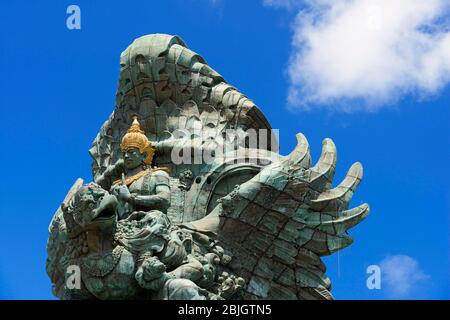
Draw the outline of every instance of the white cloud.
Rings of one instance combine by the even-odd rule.
[[[421,281],[429,279],[429,276],[424,273],[419,266],[418,262],[414,259],[406,255],[394,255],[386,257],[380,264],[382,276],[381,281],[382,289],[386,289],[388,294],[392,298],[399,299],[408,297],[416,288]]]
[[[290,8],[295,3],[303,3],[294,23],[293,50],[288,70],[290,85],[288,99],[289,105],[293,108],[329,107],[350,111],[360,108],[375,110],[392,103],[406,94],[414,94],[421,98],[436,94],[450,82],[450,0],[317,0],[313,1],[273,0],[264,0],[265,5]]]

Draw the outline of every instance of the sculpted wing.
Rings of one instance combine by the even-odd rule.
[[[157,142],[157,155],[155,159],[157,165],[170,168],[171,176],[176,178],[183,170],[190,169],[196,176],[202,169],[204,165],[174,165],[170,157],[170,151],[176,140],[181,138],[196,139],[195,145],[199,148],[204,148],[219,140],[224,131],[239,133],[250,128],[257,129],[272,129],[263,114],[253,102],[238,90],[227,83],[220,74],[211,68],[201,56],[190,50],[180,37],[161,34],[153,34],[137,38],[120,56],[120,71],[115,110],[104,124],[94,141],[90,151],[93,161],[93,174],[94,178],[101,174],[107,167],[115,162],[120,156],[120,140],[130,126],[133,117],[137,115],[143,129],[151,141]],[[271,147],[270,142],[267,148]]]
[[[66,273],[66,269],[70,263],[64,260],[70,254],[68,245],[70,236],[67,229],[66,223],[63,216],[63,212],[60,206],[54,215],[51,221],[48,229],[49,233],[49,236],[47,244],[47,250],[46,271],[53,284],[52,290],[54,295],[60,297],[64,296],[64,290]],[[83,180],[80,178],[76,180],[63,201],[63,205],[68,205],[77,191],[83,184]]]
[[[302,134],[297,134],[298,144],[291,154],[265,167],[255,176],[243,184],[236,186],[235,190],[220,200],[220,204],[207,216],[200,220],[185,225],[189,228],[216,235],[228,254],[233,257],[228,268],[248,281],[247,292],[250,298],[279,299],[331,299],[331,282],[325,274],[326,268],[321,260],[322,256],[329,255],[350,245],[353,241],[346,231],[363,220],[370,213],[367,203],[348,210],[349,203],[354,192],[362,178],[363,171],[360,163],[353,164],[342,182],[335,188],[331,187],[336,165],[336,148],[331,139],[324,139],[321,157],[315,166],[311,166],[308,142]]]
[[[369,206],[365,204],[349,210],[349,202],[362,178],[362,167],[359,162],[352,165],[343,181],[333,189],[332,182],[336,166],[336,149],[331,139],[324,139],[320,160],[312,167],[308,142],[302,134],[297,135],[298,145],[289,156],[283,157],[276,153],[277,145],[269,123],[255,104],[238,90],[230,85],[197,54],[189,49],[179,37],[154,33],[137,39],[121,55],[119,81],[114,112],[102,126],[89,151],[93,160],[92,168],[94,179],[120,158],[120,142],[130,125],[134,116],[138,116],[143,129],[156,146],[154,165],[170,169],[171,204],[167,214],[173,222],[194,230],[215,236],[232,259],[227,268],[247,280],[246,294],[248,298],[285,299],[331,299],[331,286],[321,257],[335,252],[353,243],[346,231],[368,216]],[[199,150],[233,149],[237,138],[244,136],[248,129],[268,129],[267,145],[253,150],[249,144],[237,149],[244,152],[234,156],[218,156],[210,163],[191,163],[173,164],[172,151],[189,145],[192,151]],[[66,247],[67,232],[59,209],[50,225],[49,256],[47,271],[52,279],[63,279],[59,265],[65,265],[60,260]],[[61,290],[63,283],[57,282],[54,290]],[[255,160],[244,162],[235,160]]]

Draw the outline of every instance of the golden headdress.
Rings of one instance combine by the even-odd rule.
[[[144,131],[142,130],[136,116],[134,118],[132,124],[125,135],[123,136],[120,147],[123,152],[133,147],[138,149],[140,153],[146,152],[147,156],[143,163],[151,164],[155,150],[155,148],[151,142],[147,138]]]

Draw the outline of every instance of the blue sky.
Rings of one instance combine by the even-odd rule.
[[[308,137],[314,160],[318,159],[323,138],[332,137],[338,149],[336,184],[341,180],[352,163],[359,160],[364,165],[364,178],[351,203],[355,206],[368,201],[372,212],[365,221],[350,231],[355,241],[353,245],[325,259],[336,299],[450,299],[449,174],[450,67],[445,62],[450,60],[444,39],[449,26],[441,16],[441,37],[424,38],[422,34],[412,32],[408,38],[426,42],[434,50],[416,52],[417,43],[403,42],[393,36],[386,40],[384,31],[376,34],[373,41],[358,44],[361,36],[348,29],[346,12],[357,13],[360,8],[344,7],[338,12],[324,0],[316,1],[326,7],[295,1],[176,0],[172,1],[75,1],[56,1],[2,2],[0,11],[1,55],[0,101],[2,125],[0,129],[1,154],[0,215],[0,299],[53,299],[45,270],[47,227],[53,214],[76,178],[91,179],[89,149],[99,128],[113,110],[119,67],[119,55],[133,39],[148,33],[177,34],[229,82],[254,100],[274,127],[280,129],[281,152],[286,155],[295,146],[295,134],[300,131]],[[66,9],[71,3],[81,7],[81,30],[68,30],[66,26]],[[373,264],[382,266],[382,289],[368,290],[366,268]],[[407,21],[415,20],[416,24],[398,25],[387,19],[384,24],[400,34],[416,29],[426,22],[417,17],[401,16]],[[392,42],[408,49],[408,54],[393,57],[390,50]],[[373,55],[358,56],[355,46],[369,46]],[[418,64],[417,55],[435,64]],[[382,7],[381,13],[399,8]],[[425,7],[433,15],[437,7]],[[414,0],[409,5],[418,5]]]

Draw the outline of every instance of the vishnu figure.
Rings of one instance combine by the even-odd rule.
[[[196,287],[191,281],[203,281],[204,268],[209,268],[209,261],[202,263],[191,254],[190,237],[185,235],[177,228],[171,229],[172,224],[167,216],[167,210],[170,204],[169,174],[161,168],[151,167],[155,149],[142,130],[136,116],[130,128],[122,139],[120,147],[123,157],[114,164],[108,167],[102,175],[94,181],[103,188],[109,190],[119,201],[117,211],[119,219],[136,220],[145,224],[145,230],[118,240],[122,245],[133,252],[138,252],[141,258],[136,275],[136,279],[141,286],[156,292],[165,288],[185,294],[199,298]],[[180,279],[184,279],[182,283]]]
[[[141,127],[135,116],[131,126],[123,137],[120,146],[122,153],[122,159],[120,159],[114,164],[108,167],[103,174],[94,181],[116,196],[122,204],[119,209],[119,219],[127,218],[133,211],[144,211],[157,210],[167,214],[167,209],[170,205],[170,198],[169,175],[164,169],[151,167],[152,162],[155,151],[154,145],[149,141]]]

